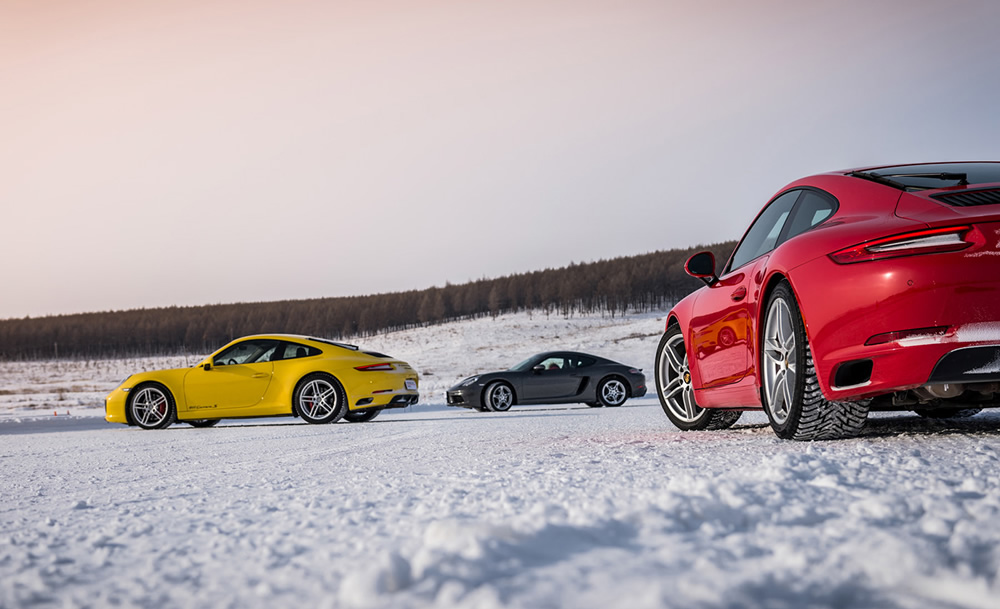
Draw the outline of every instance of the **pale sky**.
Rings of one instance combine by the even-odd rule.
[[[413,289],[737,238],[765,201],[788,182],[809,174],[863,165],[952,160],[1000,160],[1000,3],[995,0],[671,0],[385,1],[231,0],[0,0],[0,318],[151,307],[356,295]]]

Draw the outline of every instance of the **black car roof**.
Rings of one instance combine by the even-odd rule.
[[[561,351],[550,351],[539,353],[531,357],[534,358],[545,359],[549,357],[564,356],[580,356],[592,358],[596,360],[607,361],[611,361],[606,358],[588,353],[573,351],[559,350]]]

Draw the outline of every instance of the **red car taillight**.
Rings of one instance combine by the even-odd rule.
[[[394,369],[393,365],[386,363],[381,364],[374,364],[362,366],[355,367],[356,370],[361,371],[389,371]]]
[[[965,239],[966,233],[974,229],[971,225],[945,228],[921,230],[871,241],[840,250],[829,255],[832,260],[840,264],[846,264],[906,256],[959,251],[970,247],[974,242]]]

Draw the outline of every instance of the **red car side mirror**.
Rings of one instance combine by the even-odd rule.
[[[718,277],[715,273],[715,258],[712,252],[704,251],[695,254],[688,259],[685,265],[685,270],[687,274],[700,279],[710,286],[718,281]]]

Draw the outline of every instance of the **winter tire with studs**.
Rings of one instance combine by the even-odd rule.
[[[761,336],[760,358],[762,403],[774,432],[783,439],[806,440],[835,439],[857,435],[865,423],[869,405],[869,401],[830,401],[825,399],[820,388],[811,351],[799,307],[789,284],[783,281],[773,291],[768,299]]]

